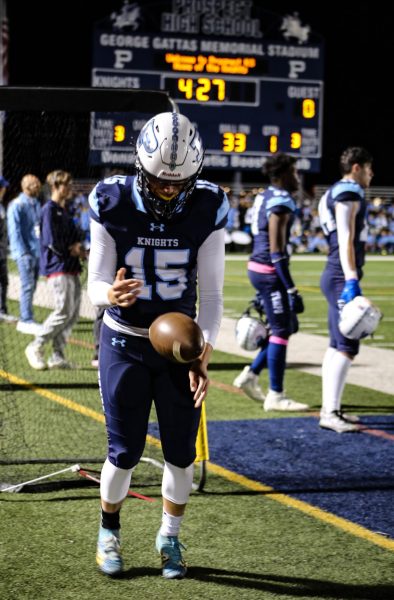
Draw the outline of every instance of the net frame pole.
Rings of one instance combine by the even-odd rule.
[[[167,92],[154,90],[129,90],[113,88],[49,87],[25,86],[0,86],[0,110],[25,111],[69,111],[72,103],[73,112],[86,112],[90,111],[107,112],[150,112],[154,114],[162,112],[178,112],[178,106]]]

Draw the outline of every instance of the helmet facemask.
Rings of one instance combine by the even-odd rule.
[[[153,180],[153,176],[146,172],[143,168],[137,157],[136,159],[135,166],[137,173],[137,188],[141,195],[145,208],[157,219],[161,219],[170,220],[183,211],[188,198],[193,191],[199,174],[202,168],[192,177],[185,181],[183,186],[179,193],[169,200],[159,197],[152,192],[149,186],[149,180]],[[175,182],[178,185],[184,182]],[[167,181],[163,180],[158,179],[158,181]]]

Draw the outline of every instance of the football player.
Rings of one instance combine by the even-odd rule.
[[[339,329],[340,309],[362,293],[360,286],[365,253],[364,247],[367,237],[365,189],[369,187],[373,176],[372,165],[372,155],[362,147],[349,147],[342,154],[340,160],[340,170],[343,178],[334,184],[322,197],[319,203],[319,214],[321,225],[329,244],[329,252],[326,266],[321,278],[321,288],[328,302],[328,321],[330,336],[330,343],[323,360],[322,369],[322,406],[319,423],[322,428],[330,429],[339,433],[359,431],[358,417],[344,413],[341,408],[341,400],[348,370],[354,358],[359,353],[359,340],[345,337]]]
[[[225,192],[216,185],[198,178],[203,165],[204,150],[197,128],[184,116],[175,112],[157,114],[145,124],[136,142],[136,176],[113,176],[99,182],[90,195],[91,219],[91,244],[89,266],[88,291],[93,304],[107,306],[102,323],[99,356],[99,377],[108,437],[108,454],[101,473],[101,501],[102,513],[97,550],[97,562],[101,570],[108,575],[117,575],[123,570],[120,548],[120,508],[129,488],[132,472],[143,454],[152,399],[156,408],[165,463],[162,484],[163,508],[162,523],[156,538],[156,549],[161,554],[163,576],[167,578],[183,578],[186,572],[178,536],[182,519],[192,486],[195,445],[202,403],[207,395],[208,383],[207,367],[220,325],[223,304],[222,293],[224,274],[224,231],[229,205]],[[158,355],[148,339],[148,328],[158,315],[175,311],[196,318],[197,285],[198,289],[198,322],[204,334],[205,347],[201,356],[191,364],[175,364]]]
[[[246,367],[234,381],[235,386],[244,390],[247,395],[263,403],[265,411],[300,411],[308,409],[309,405],[289,399],[284,390],[284,380],[288,339],[298,328],[296,314],[304,311],[303,300],[296,287],[290,272],[287,246],[296,207],[295,201],[291,194],[299,188],[299,178],[293,157],[278,153],[266,160],[264,170],[271,183],[267,190],[255,197],[251,229],[253,236],[253,249],[248,265],[248,276],[262,302],[270,327],[270,335],[268,344],[264,344],[251,365]],[[258,377],[264,366],[268,366],[270,387],[265,398],[258,382]]]

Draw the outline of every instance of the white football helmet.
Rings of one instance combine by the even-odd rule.
[[[250,351],[257,350],[261,343],[269,337],[269,330],[262,320],[250,316],[245,314],[236,322],[235,336],[237,342],[241,348]]]
[[[194,189],[198,175],[202,169],[204,154],[201,138],[197,130],[187,117],[176,112],[168,112],[158,114],[147,122],[142,129],[137,139],[136,148],[137,153],[135,166],[137,171],[137,186],[146,207],[155,217],[168,219],[181,212],[187,199]],[[168,198],[155,196],[149,186],[149,180],[154,182],[156,180],[170,182],[183,185],[176,197]]]
[[[358,340],[374,333],[382,316],[380,311],[370,300],[363,296],[358,296],[344,305],[340,313],[339,324],[340,333],[349,339]]]

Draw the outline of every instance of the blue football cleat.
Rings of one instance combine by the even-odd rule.
[[[177,536],[162,536],[159,531],[156,538],[156,550],[160,553],[162,564],[162,576],[169,579],[182,578],[186,575],[187,569],[186,564],[182,558],[181,549],[186,549],[179,541]]]
[[[106,529],[100,526],[97,548],[96,561],[101,571],[106,574],[112,576],[117,576],[122,572],[123,566],[123,561],[121,555],[119,530]]]

